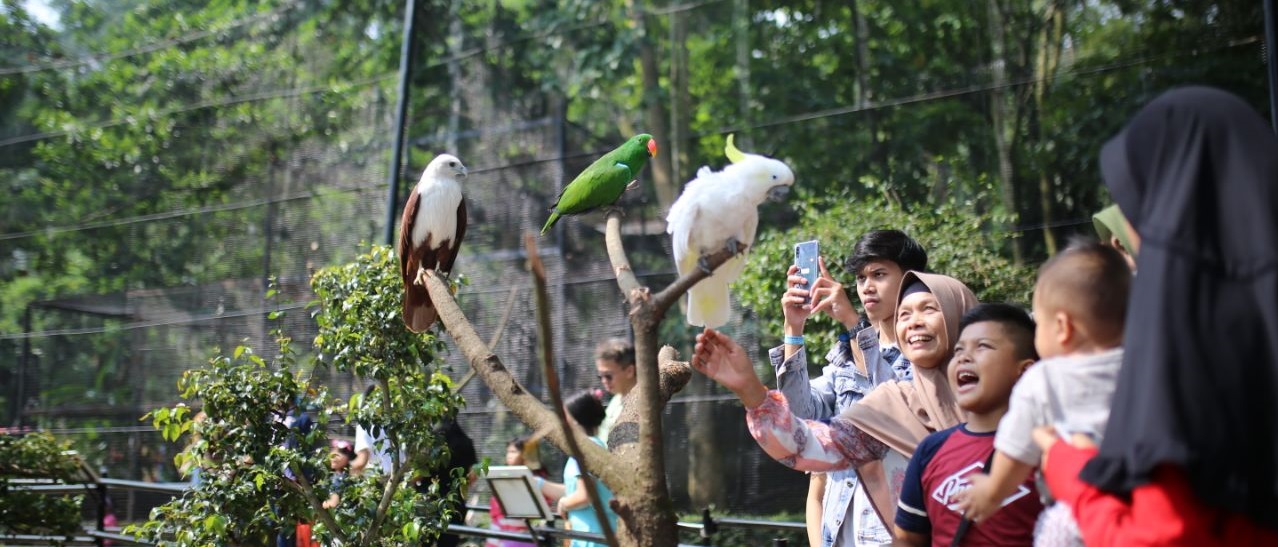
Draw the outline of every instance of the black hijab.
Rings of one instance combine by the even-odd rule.
[[[1278,529],[1278,138],[1251,107],[1234,95],[1213,88],[1191,87],[1168,91],[1148,104],[1101,151],[1102,173],[1111,193],[1141,238],[1124,339],[1125,355],[1101,452],[1087,464],[1080,477],[1104,490],[1124,494],[1144,483],[1159,464],[1172,463],[1184,470],[1199,500],[1211,507],[1244,515],[1264,527]]]

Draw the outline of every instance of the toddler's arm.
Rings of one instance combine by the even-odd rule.
[[[957,495],[960,512],[975,522],[979,522],[997,512],[1006,498],[1016,491],[1017,486],[1025,482],[1033,471],[1035,466],[1019,461],[998,450],[995,455],[988,475],[978,474],[971,477],[972,487]]]

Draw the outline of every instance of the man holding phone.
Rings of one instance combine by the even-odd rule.
[[[814,242],[796,244],[796,264],[788,268],[787,290],[781,300],[784,317],[784,344],[768,352],[777,376],[778,386],[796,417],[825,421],[843,412],[882,381],[911,379],[911,366],[896,346],[894,322],[900,282],[906,271],[926,271],[927,252],[914,240],[899,230],[878,230],[865,233],[856,243],[845,268],[856,275],[856,290],[871,326],[855,332],[860,319],[841,283],[834,280],[818,256],[814,273],[806,256],[816,254]],[[822,475],[813,475],[809,490],[807,514],[809,542],[815,547],[889,545],[893,538],[872,507],[853,470]],[[826,356],[828,363],[820,377],[809,379],[804,327],[808,317],[819,312],[827,313],[847,329]]]

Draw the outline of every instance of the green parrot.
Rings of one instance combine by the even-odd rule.
[[[637,176],[649,157],[656,157],[657,145],[651,134],[640,134],[633,137],[619,147],[602,156],[583,171],[561,191],[555,204],[551,206],[551,214],[541,231],[542,236],[553,226],[562,215],[580,214],[597,208],[615,203],[626,190],[632,188]]]

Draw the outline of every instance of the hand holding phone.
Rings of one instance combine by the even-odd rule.
[[[805,289],[811,290],[820,275],[820,270],[818,262],[819,256],[819,245],[817,240],[811,240],[798,243],[795,246],[795,258],[794,263],[798,270],[798,274],[806,279]],[[810,296],[805,302],[810,302]]]

